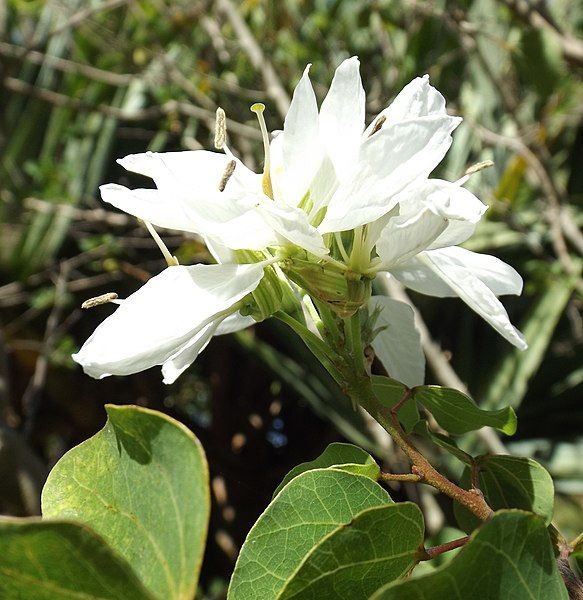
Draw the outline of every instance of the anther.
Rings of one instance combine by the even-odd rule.
[[[227,184],[235,169],[236,165],[236,160],[230,160],[227,164],[226,168],[223,174],[218,187],[219,191],[222,192],[225,190]]]
[[[482,170],[493,166],[494,162],[490,160],[486,160],[477,163],[467,168],[464,174],[461,178],[453,183],[460,186],[465,184],[469,180],[470,176]]]
[[[118,299],[118,294],[114,292],[110,292],[96,297],[91,298],[83,302],[81,306],[82,309],[88,309],[100,305],[112,302]]]
[[[227,133],[226,124],[226,117],[225,112],[222,108],[218,107],[216,111],[215,134],[214,141],[214,145],[217,150],[222,150],[226,143],[226,137]]]
[[[273,192],[270,174],[270,153],[269,136],[265,120],[263,114],[266,106],[262,103],[255,103],[249,109],[256,114],[261,130],[264,148],[264,169],[262,185],[264,193],[268,196],[273,199]]]
[[[372,130],[368,137],[370,137],[379,131],[382,127],[386,120],[386,115],[382,115],[377,118],[377,119],[373,126]]]

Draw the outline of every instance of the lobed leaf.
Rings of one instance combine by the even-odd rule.
[[[375,507],[362,511],[349,523],[341,526],[322,540],[304,560],[278,596],[277,600],[318,600],[329,596],[339,600],[352,600],[356,598],[366,598],[379,587],[408,573],[419,560],[419,550],[423,543],[424,531],[423,515],[417,505],[408,502]]]
[[[154,596],[143,586],[128,563],[111,549],[104,540],[87,527],[78,523],[62,521],[41,521],[37,519],[1,519],[0,524],[0,597],[5,600],[27,599],[42,600],[71,600],[83,598],[95,600],[154,600]]]
[[[45,518],[72,519],[88,525],[104,538],[110,546],[131,564],[142,583],[157,596],[169,600],[191,599],[194,595],[204,550],[210,507],[208,485],[208,469],[202,447],[192,433],[178,422],[158,412],[136,407],[107,405],[108,420],[104,428],[93,437],[67,453],[51,471],[42,493],[43,514]]]
[[[568,600],[568,595],[558,570],[549,536],[544,521],[536,515],[520,511],[501,511],[493,516],[492,520],[484,524],[451,562],[426,575],[402,582],[395,582],[384,587],[371,596],[371,600],[465,600],[472,598],[483,600]]]
[[[472,399],[462,392],[451,388],[436,386],[423,386],[414,389],[414,398],[429,410],[441,427],[450,433],[458,435],[479,429],[485,426],[489,426],[499,430],[508,435],[515,434],[517,424],[516,415],[511,407],[491,411],[480,409]]]
[[[314,460],[302,463],[290,470],[276,489],[273,494],[273,498],[294,478],[304,472],[315,469],[327,468],[332,467],[336,469],[366,476],[375,481],[379,478],[380,468],[373,458],[366,452],[360,448],[351,444],[334,442],[328,445],[322,454]]]
[[[329,468],[306,471],[292,479],[278,494],[257,521],[249,533],[241,550],[231,581],[228,593],[228,600],[246,600],[276,598],[310,552],[328,535],[339,527],[348,523],[363,510],[392,503],[388,493],[369,477]]]
[[[530,458],[500,455],[488,455],[475,458],[479,473],[479,485],[481,490],[490,506],[495,510],[507,508],[516,508],[531,511],[542,517],[547,525],[551,522],[554,503],[554,486],[550,474],[538,463]],[[454,503],[454,509],[456,518],[461,527],[467,532],[471,532],[478,524],[476,517],[461,505]],[[462,486],[467,486],[470,481],[470,474],[469,469],[465,469],[461,479]]]

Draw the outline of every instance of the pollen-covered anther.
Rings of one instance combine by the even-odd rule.
[[[219,191],[222,192],[224,191],[228,182],[230,178],[233,174],[236,167],[236,160],[230,160],[227,164],[226,168],[223,174],[218,187]]]
[[[226,125],[226,116],[225,112],[222,108],[218,107],[216,111],[215,132],[214,145],[217,150],[222,150],[226,143],[227,130]]]
[[[377,118],[377,119],[373,126],[372,130],[368,137],[370,137],[379,131],[382,127],[386,120],[386,115],[382,115]]]
[[[81,308],[84,309],[89,309],[99,305],[106,304],[114,301],[118,299],[118,294],[114,292],[109,292],[111,293],[106,293],[99,296],[90,298],[82,303]]]

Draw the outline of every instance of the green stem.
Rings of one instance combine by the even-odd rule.
[[[302,324],[291,317],[286,313],[282,311],[278,311],[273,315],[286,324],[296,332],[316,357],[326,369],[330,373],[337,383],[342,384],[343,377],[336,363],[338,360],[338,356],[331,347],[313,333]]]

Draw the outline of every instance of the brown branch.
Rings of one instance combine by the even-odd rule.
[[[469,540],[469,536],[465,536],[455,540],[433,547],[423,550],[422,556],[420,560],[424,561],[426,560],[430,560],[444,553],[461,547],[465,545]]]

